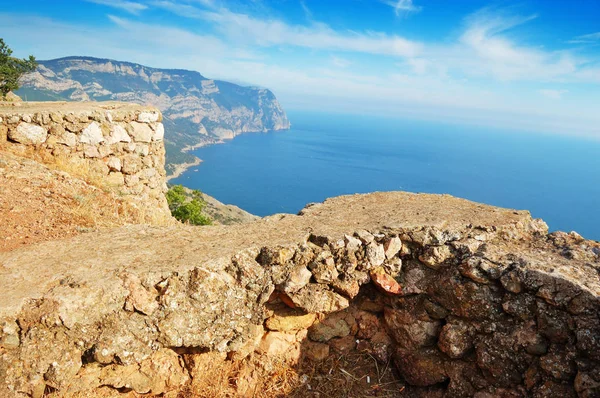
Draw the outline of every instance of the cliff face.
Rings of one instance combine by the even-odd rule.
[[[39,62],[38,70],[23,77],[21,81],[22,86],[18,94],[29,101],[42,100],[99,101],[115,100],[155,106],[163,112],[166,131],[167,164],[180,164],[194,159],[184,152],[191,147],[233,138],[241,133],[288,129],[290,124],[284,111],[271,91],[263,88],[245,87],[223,81],[207,79],[199,73],[185,70],[158,69],[132,63],[84,57],[71,57]]]
[[[106,232],[83,235],[62,244],[60,252],[52,242],[0,255],[0,288],[4,295],[0,316],[0,390],[1,396],[41,395],[48,390],[56,396],[89,396],[131,392],[161,394],[178,390],[190,396],[275,396],[274,388],[281,384],[282,376],[267,358],[274,358],[297,366],[298,382],[284,392],[296,396],[312,396],[311,384],[320,390],[343,380],[345,386],[326,396],[348,396],[346,388],[353,382],[365,385],[358,397],[376,393],[405,397],[513,397],[598,396],[600,392],[600,281],[600,245],[573,234],[548,234],[546,225],[525,212],[491,207],[447,196],[393,192],[341,197],[308,207],[298,215],[277,215],[245,225],[202,228],[179,226],[164,228],[132,226]],[[207,377],[209,387],[219,383],[210,372],[226,362],[239,361],[233,376],[223,377],[222,389],[235,389],[225,394],[207,393],[200,381]],[[346,357],[366,356],[375,374],[366,366],[338,365]],[[265,389],[256,386],[251,376],[261,365],[267,374]],[[395,366],[401,378],[384,383],[381,375]]]

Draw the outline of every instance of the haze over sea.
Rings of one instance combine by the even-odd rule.
[[[489,128],[368,116],[356,116],[299,112],[288,112],[293,128],[288,131],[259,134],[244,134],[225,144],[200,148],[194,153],[204,161],[170,182],[203,191],[225,203],[236,205],[256,215],[263,216],[278,213],[296,213],[310,202],[319,202],[329,197],[347,194],[395,190],[431,193],[445,193],[479,202],[504,207],[530,210],[534,217],[544,218],[551,230],[576,231],[588,239],[600,240],[600,141],[570,136],[496,130]]]

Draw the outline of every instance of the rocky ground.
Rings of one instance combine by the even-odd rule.
[[[135,211],[115,195],[98,188],[59,170],[54,170],[33,161],[0,151],[0,212],[2,219],[0,230],[0,252],[7,251],[34,243],[65,238],[104,227],[113,227],[139,221]]]
[[[525,212],[487,206],[447,196],[394,192],[340,197],[307,208],[299,215],[277,215],[242,225],[206,227],[175,226],[167,227],[129,226],[81,235],[59,244],[49,242],[0,254],[0,288],[4,295],[0,313],[0,381],[3,395],[106,396],[149,394],[171,397],[211,396],[303,396],[512,397],[599,396],[600,343],[599,298],[600,245],[574,234],[548,233],[546,225]]]
[[[203,192],[203,197],[206,203],[206,206],[203,212],[209,216],[213,221],[214,224],[231,225],[238,224],[242,224],[258,220],[260,217],[253,215],[234,205],[227,205],[208,195]]]
[[[0,252],[12,250],[30,244],[69,237],[103,228],[111,228],[123,225],[143,223],[143,215],[117,195],[98,187],[61,170],[61,164],[52,168],[31,160],[0,151],[0,214],[2,214],[2,225],[0,229]],[[206,202],[205,213],[218,224],[227,225],[254,221],[259,218],[233,205],[226,205],[207,195],[203,195]]]

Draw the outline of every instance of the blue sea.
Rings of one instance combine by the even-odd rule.
[[[296,213],[308,203],[343,194],[397,190],[432,193],[444,193],[502,207],[530,210],[534,217],[545,219],[551,230],[576,231],[588,239],[600,240],[600,141],[569,136],[498,130],[491,128],[367,116],[293,112],[288,114],[293,126],[291,130],[259,134],[244,134],[224,144],[200,148],[195,153],[203,162],[170,182],[203,191],[225,203],[234,204],[254,214],[262,216],[278,213]]]

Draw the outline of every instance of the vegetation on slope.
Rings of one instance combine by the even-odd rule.
[[[166,194],[167,201],[173,217],[182,222],[194,225],[210,225],[211,221],[209,217],[202,213],[205,206],[205,202],[202,196],[201,190],[191,190],[189,197],[186,193],[186,189],[181,185],[177,185],[170,188]]]

